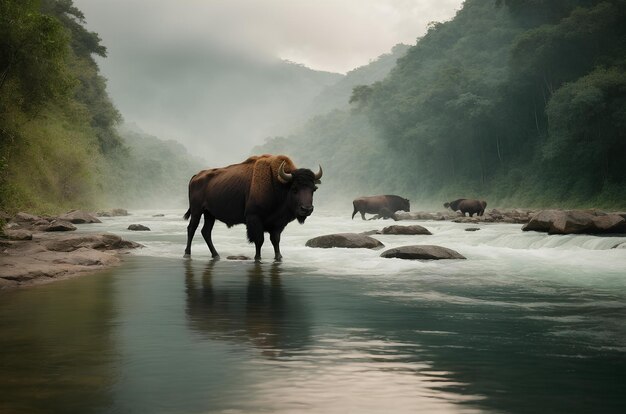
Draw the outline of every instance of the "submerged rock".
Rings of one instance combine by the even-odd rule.
[[[380,257],[389,258],[397,258],[411,260],[430,260],[453,259],[467,259],[459,253],[453,250],[444,247],[432,245],[411,245],[409,246],[404,246],[387,250],[382,253]]]
[[[469,227],[464,229],[466,230],[464,231],[472,232],[481,230],[480,228],[474,227]]]
[[[227,256],[227,260],[253,260],[249,257],[244,255],[230,255],[232,256]]]
[[[395,225],[394,225],[383,228],[382,234],[405,235],[433,235],[430,231],[423,227],[419,225],[411,225],[407,226]]]
[[[376,249],[384,247],[384,244],[378,240],[362,234],[352,233],[340,233],[336,234],[333,234],[316,237],[307,241],[305,246],[316,248],[332,248],[336,247],[341,248],[361,248]]]

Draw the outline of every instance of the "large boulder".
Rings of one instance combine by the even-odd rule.
[[[331,248],[335,247],[342,248],[361,248],[376,249],[384,247],[383,243],[376,239],[362,234],[352,233],[339,233],[337,234],[333,234],[316,237],[307,241],[305,246],[316,248]]]
[[[74,224],[95,223],[102,223],[99,219],[92,215],[86,212],[78,210],[72,210],[58,217],[57,219],[67,221]]]
[[[405,235],[433,235],[430,231],[423,227],[419,225],[411,225],[407,226],[395,225],[394,225],[383,228],[382,234]]]
[[[595,210],[543,210],[534,215],[528,223],[522,227],[522,231],[532,231],[547,232],[550,234],[591,234],[614,233],[626,232],[626,220],[618,214],[609,214]]]
[[[618,233],[626,233],[626,219],[620,215],[616,214],[609,214],[601,216],[597,216],[593,218],[593,225],[598,232],[603,233],[607,232]]]
[[[67,264],[81,266],[109,266],[119,262],[119,258],[110,253],[86,248],[80,248],[71,253],[55,260],[51,261],[56,264]]]
[[[411,245],[409,246],[404,246],[387,250],[382,253],[380,257],[389,258],[397,258],[411,260],[430,260],[453,259],[467,259],[459,253],[453,250],[444,247],[432,245]]]
[[[101,233],[99,234],[78,234],[66,235],[53,239],[44,241],[42,244],[48,250],[53,251],[70,252],[82,248],[87,248],[101,250],[121,249],[142,247],[140,244],[130,241],[125,240],[116,235],[108,233]]]
[[[23,212],[18,212],[13,218],[14,223],[15,222],[22,223],[34,223],[42,219],[40,216],[38,216]]]
[[[28,240],[32,240],[33,236],[31,232],[26,230],[18,229],[14,230],[6,230],[5,235],[9,240],[21,240],[19,241]]]
[[[73,231],[77,229],[74,225],[69,222],[62,220],[54,220],[47,225],[42,225],[39,229],[43,231],[53,232],[62,231]]]

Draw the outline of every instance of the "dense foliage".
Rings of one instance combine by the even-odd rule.
[[[599,206],[619,208],[626,206],[626,106],[625,70],[626,62],[626,2],[622,0],[467,0],[452,21],[432,25],[428,33],[413,46],[384,80],[354,88],[350,101],[352,108],[313,119],[292,137],[270,140],[265,147],[307,158],[311,147],[318,148],[316,156],[335,176],[328,174],[327,181],[337,188],[349,188],[352,196],[368,193],[400,193],[419,201],[437,204],[446,198],[481,197],[500,205],[555,206]]]
[[[140,150],[130,148],[115,129],[122,118],[105,92],[106,81],[100,74],[93,55],[106,56],[106,50],[97,34],[84,29],[84,15],[68,0],[0,0],[0,209],[14,211],[18,209],[45,212],[52,212],[72,208],[90,208],[118,205],[130,195],[138,196],[147,192],[155,193],[163,189],[163,182],[182,171],[187,177],[197,170],[196,166],[184,161],[170,174],[146,174]],[[181,159],[180,151],[163,144],[162,155],[169,159]]]

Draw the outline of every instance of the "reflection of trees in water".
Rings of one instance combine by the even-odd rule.
[[[268,357],[280,356],[282,349],[302,348],[310,343],[310,323],[307,312],[297,295],[287,293],[282,284],[280,263],[273,263],[268,269],[259,263],[252,264],[246,269],[248,286],[244,289],[239,280],[233,281],[230,276],[239,277],[232,272],[238,264],[210,261],[203,270],[199,281],[190,260],[186,264],[186,312],[191,329],[211,339],[215,339],[250,342]]]
[[[74,280],[62,285],[47,286],[4,294],[0,299],[0,413],[23,413],[66,412],[86,413],[100,411],[111,404],[110,388],[115,379],[114,363],[115,349],[111,335],[112,321],[115,315],[113,301],[114,290],[112,277],[94,276]]]

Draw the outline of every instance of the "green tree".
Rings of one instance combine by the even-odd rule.
[[[6,112],[6,106],[16,104],[25,109],[32,109],[47,101],[67,94],[74,83],[65,64],[69,39],[63,27],[57,19],[40,13],[38,0],[3,0],[0,4],[0,112]]]

